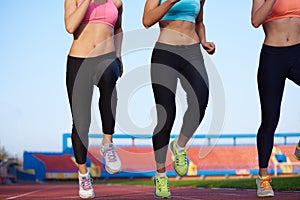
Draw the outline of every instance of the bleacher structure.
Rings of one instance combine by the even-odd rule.
[[[187,154],[189,161],[189,167],[188,176],[199,176],[203,178],[210,176],[251,176],[258,173],[257,156],[257,152],[255,144],[239,144],[238,139],[256,138],[255,134],[226,134],[222,135],[196,135],[192,138],[197,139],[207,140],[206,145],[199,145],[196,141],[188,147]],[[136,140],[140,140],[141,136],[115,134],[114,139],[130,139],[132,142],[128,145],[117,145],[118,154],[122,162],[122,172],[115,175],[108,174],[105,170],[105,165],[99,151],[99,145],[95,146],[91,145],[88,150],[88,154],[87,165],[93,177],[98,178],[122,178],[153,177],[155,170],[155,162],[152,147],[151,145],[136,145]],[[73,179],[77,178],[77,169],[72,148],[70,144],[71,133],[65,133],[63,136],[63,148],[62,152],[56,153],[32,152],[24,151],[23,162],[23,171],[35,176],[36,180],[55,179]],[[293,157],[296,143],[300,137],[300,133],[288,133],[284,134],[275,134],[275,136],[283,139],[282,144],[275,144],[269,166],[269,173],[277,175],[286,173],[291,174],[300,175],[300,162]],[[172,155],[168,151],[167,158],[167,164],[168,176],[176,176],[173,167]],[[222,144],[213,145],[210,141],[214,139],[229,139],[233,141],[228,144],[220,145]],[[102,134],[90,134],[88,138],[101,138]],[[288,143],[288,138],[294,138],[293,142]],[[151,139],[150,134],[142,138]],[[171,134],[171,138],[176,137]]]

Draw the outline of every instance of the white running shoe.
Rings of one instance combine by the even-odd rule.
[[[271,180],[272,181],[270,176],[264,176],[262,177],[258,176],[257,180],[256,178],[257,190],[257,196],[260,197],[270,197],[274,196],[274,192],[270,184]]]
[[[101,156],[104,157],[105,161],[105,168],[108,173],[113,174],[119,173],[122,169],[122,165],[117,153],[112,143],[109,144],[101,145],[100,152]]]
[[[79,194],[80,198],[86,199],[89,198],[93,198],[95,197],[94,192],[92,185],[93,179],[90,177],[89,172],[86,174],[80,174],[80,172],[78,172],[79,184]]]

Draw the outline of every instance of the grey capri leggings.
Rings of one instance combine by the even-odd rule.
[[[100,92],[99,107],[101,117],[103,133],[108,134],[113,134],[114,132],[116,107],[117,103],[117,93],[115,89],[116,82],[119,76],[120,64],[115,52],[113,52],[96,57],[88,58],[80,58],[68,56],[67,65],[66,82],[70,106],[72,114],[73,122],[72,134],[71,139],[76,161],[78,164],[82,164],[86,163],[86,159],[88,144],[88,135],[91,119],[91,104],[94,84],[98,87]]]
[[[166,160],[166,155],[172,127],[175,119],[176,111],[175,97],[178,78],[180,81],[182,86],[186,93],[188,107],[184,115],[181,131],[186,137],[191,138],[203,119],[208,102],[209,93],[208,84],[208,78],[202,54],[199,43],[186,46],[176,46],[160,43],[156,43],[155,47],[152,54],[151,65],[151,77],[152,87],[156,104],[157,116],[157,124],[154,130],[152,139],[156,162],[159,163],[164,163]]]

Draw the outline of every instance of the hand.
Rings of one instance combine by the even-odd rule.
[[[204,42],[203,41],[202,46],[207,52],[207,53],[211,55],[215,53],[215,44],[212,42]]]
[[[175,3],[174,4],[182,0],[167,0],[171,3]]]

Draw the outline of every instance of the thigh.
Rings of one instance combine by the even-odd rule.
[[[261,106],[263,121],[266,117],[266,119],[272,119],[274,115],[275,119],[279,118],[280,109],[285,83],[287,73],[286,71],[287,67],[285,62],[283,62],[284,58],[281,58],[281,56],[276,54],[271,54],[263,52],[261,54],[257,77],[259,94]]]
[[[167,51],[158,49],[154,49],[153,52],[151,62],[151,81],[154,94],[156,102],[163,101],[167,103],[170,98],[174,98],[174,102],[175,100],[175,96],[176,92],[177,82],[178,73],[176,69],[177,62],[176,61],[176,55]]]
[[[90,79],[91,69],[91,64],[88,59],[85,59],[83,63],[81,64],[75,79],[72,91],[71,100],[71,107],[73,119],[76,128],[79,133],[84,132],[86,134],[90,124],[91,114],[91,103],[93,91],[93,85]]]
[[[293,68],[295,67],[291,68],[291,70],[290,70],[288,78],[293,81],[293,82],[299,86],[300,86],[300,68]]]
[[[78,72],[84,60],[83,58],[77,58],[69,56],[68,57],[67,62],[66,79],[66,83],[68,95],[70,106],[72,102],[72,97],[74,85]]]
[[[93,77],[92,77],[94,85],[97,85],[100,89],[103,85],[103,87],[107,87],[109,85],[113,87],[114,87],[118,79],[120,70],[120,62],[116,59],[106,59],[96,64],[93,74]]]
[[[186,92],[187,93],[188,101],[191,97],[195,96],[197,98],[199,106],[206,106],[208,102],[209,92],[209,84],[207,72],[205,67],[203,58],[200,49],[199,50],[195,55],[195,51],[194,54],[192,58],[188,58],[184,60],[182,67],[180,71],[180,81],[183,88]]]
[[[290,69],[288,73],[288,78],[298,85],[299,87],[300,85],[300,44],[299,47],[295,49],[292,53],[295,60]]]

